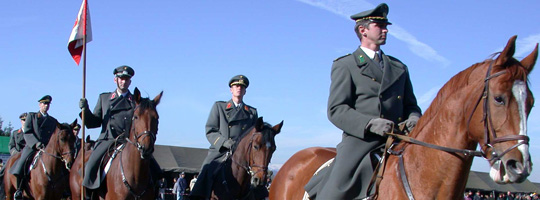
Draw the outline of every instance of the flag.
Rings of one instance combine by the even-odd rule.
[[[91,42],[92,38],[90,18],[87,0],[83,0],[82,4],[79,11],[78,15],[72,30],[68,43],[68,49],[75,62],[79,65],[82,54],[84,44],[83,39],[86,34],[86,43]]]

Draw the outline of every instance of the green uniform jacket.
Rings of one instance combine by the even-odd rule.
[[[383,118],[393,121],[396,125],[414,115],[420,117],[422,112],[418,106],[413,90],[407,67],[397,59],[383,54],[384,68],[382,69],[369,58],[359,47],[354,53],[338,59],[334,62],[332,68],[330,93],[328,103],[328,118],[335,126],[344,131],[342,141],[337,147],[337,155],[331,170],[319,178],[313,178],[306,187],[309,194],[317,199],[353,199],[366,197],[366,188],[373,173],[371,156],[367,156],[369,152],[381,146],[385,142],[386,138],[366,130],[366,126],[371,119],[378,118]],[[324,179],[323,181],[316,179]]]
[[[25,142],[24,137],[24,133],[22,129],[22,128],[13,132],[10,137],[9,146],[10,155],[12,156],[16,153],[21,151],[24,147],[26,143]]]

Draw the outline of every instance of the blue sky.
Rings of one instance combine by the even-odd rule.
[[[89,1],[94,40],[88,44],[87,59],[87,97],[91,108],[95,105],[98,94],[115,90],[112,72],[115,67],[130,64],[136,71],[131,88],[138,87],[144,96],[153,97],[163,90],[164,95],[159,106],[160,122],[157,144],[205,148],[209,146],[204,133],[204,127],[213,101],[231,99],[227,83],[233,75],[243,74],[250,78],[250,84],[245,99],[246,103],[255,107],[268,123],[276,124],[284,120],[282,132],[276,137],[278,148],[271,162],[277,167],[299,150],[313,146],[334,146],[341,141],[341,132],[327,120],[326,113],[331,64],[334,59],[355,50],[360,43],[353,32],[354,22],[347,16],[375,7],[380,1],[283,0],[267,1],[125,1]],[[520,59],[527,55],[540,40],[539,11],[540,1],[399,1],[387,1],[390,8],[389,19],[394,25],[389,26],[390,37],[382,48],[386,54],[396,56],[409,67],[416,95],[424,112],[441,86],[455,74],[501,50],[511,36],[518,35],[515,58]],[[72,122],[78,115],[78,101],[82,94],[82,67],[76,65],[67,51],[68,38],[80,5],[81,1],[63,1],[47,2],[1,1],[0,6],[0,91],[4,95],[0,102],[0,113],[5,127],[9,121],[17,128],[19,113],[39,110],[37,100],[47,93],[53,97],[50,113],[62,122]],[[539,159],[540,110],[534,107],[529,119],[530,152],[534,163]],[[539,96],[540,70],[536,69],[530,75],[531,90]],[[488,172],[488,166],[484,159],[475,159],[472,170]],[[533,170],[530,180],[540,182],[539,170]],[[97,139],[99,130],[93,129],[86,132]]]

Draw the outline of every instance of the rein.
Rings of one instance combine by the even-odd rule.
[[[266,171],[268,167],[267,166],[259,165],[254,165],[256,164],[251,165],[251,159],[252,161],[251,154],[251,150],[253,143],[253,138],[255,135],[256,134],[263,134],[261,133],[255,133],[251,136],[250,141],[250,142],[248,146],[248,159],[247,164],[244,165],[235,160],[234,157],[231,157],[231,160],[238,165],[244,169],[249,176],[250,174],[250,177],[261,171]],[[256,171],[253,171],[252,168],[255,167],[260,168]],[[268,152],[266,152],[265,156],[265,160],[267,160],[268,156]]]
[[[377,196],[378,188],[384,173],[386,164],[386,160],[389,154],[398,156],[398,175],[402,182],[404,189],[407,194],[409,200],[414,200],[414,196],[405,173],[403,158],[403,149],[396,151],[391,149],[396,138],[402,141],[446,152],[463,154],[465,156],[483,157],[491,163],[499,160],[507,153],[521,145],[529,143],[529,137],[524,135],[510,135],[499,137],[496,136],[495,128],[493,126],[488,99],[489,95],[489,80],[506,73],[508,71],[501,71],[491,75],[492,66],[494,61],[491,61],[484,80],[484,87],[482,93],[478,99],[473,110],[470,115],[467,122],[467,134],[469,131],[469,126],[476,109],[480,104],[483,99],[483,116],[482,120],[484,123],[484,147],[493,149],[490,160],[482,148],[480,151],[475,150],[451,148],[420,141],[406,135],[397,134],[392,131],[392,133],[387,133],[389,136],[386,143],[384,154],[375,170],[377,173],[373,174],[368,190],[368,195],[374,185],[376,193],[367,198],[374,198]],[[501,153],[497,153],[493,148],[494,144],[516,140],[520,140],[519,142]],[[490,138],[494,138],[491,141]]]

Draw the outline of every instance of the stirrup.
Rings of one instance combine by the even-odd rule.
[[[14,199],[18,200],[22,200],[23,198],[22,190],[21,189],[17,189],[14,194]]]

